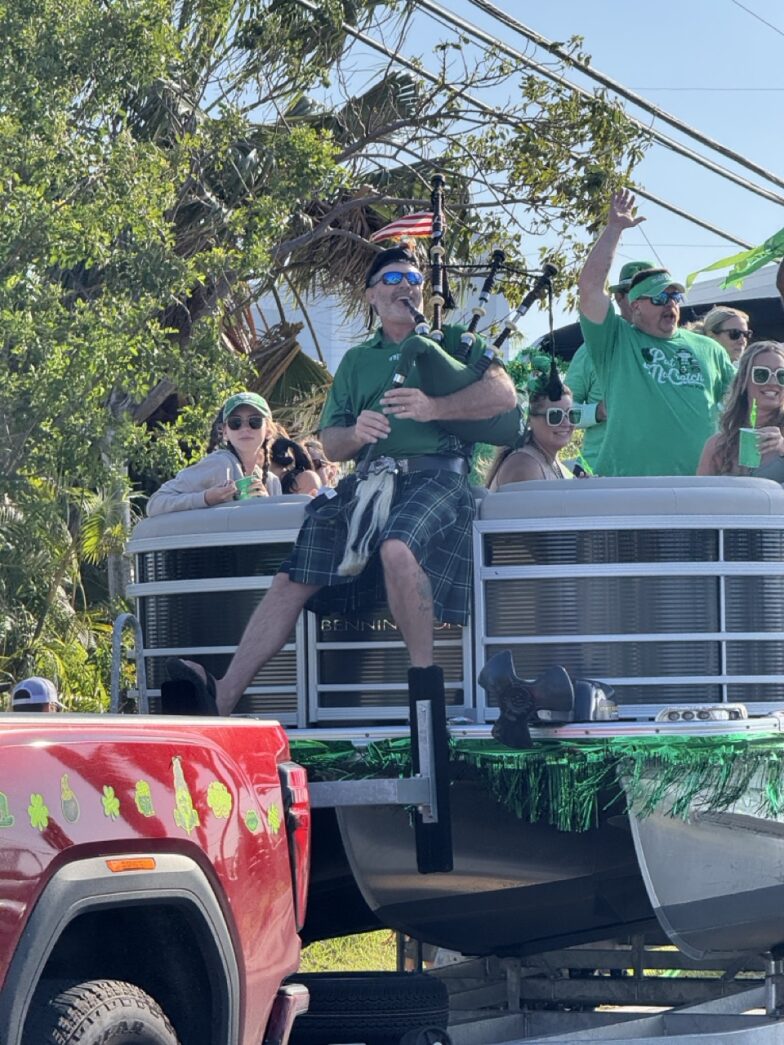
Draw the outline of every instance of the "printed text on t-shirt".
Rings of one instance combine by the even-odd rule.
[[[681,386],[687,385],[704,387],[704,377],[698,362],[688,350],[682,349],[676,352],[674,357],[670,357],[660,348],[647,347],[642,349],[645,370],[657,383]]]

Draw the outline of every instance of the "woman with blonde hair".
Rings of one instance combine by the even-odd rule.
[[[748,324],[749,318],[748,314],[738,309],[722,305],[716,305],[701,320],[702,328],[700,332],[718,342],[725,350],[733,363],[737,364],[744,351],[751,341],[753,333]]]
[[[698,465],[697,475],[750,475],[784,482],[784,345],[774,341],[760,341],[751,345],[741,357],[736,375],[729,389],[718,433],[707,440]],[[753,468],[739,464],[740,429],[756,426],[760,464]]]

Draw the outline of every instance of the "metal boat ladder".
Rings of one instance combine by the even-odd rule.
[[[136,689],[138,696],[138,711],[142,714],[149,714],[149,699],[147,690],[146,671],[144,656],[143,636],[140,623],[135,615],[125,612],[118,616],[113,625],[110,694],[110,713],[120,713],[121,669],[123,659],[122,636],[126,627],[132,628],[134,636],[134,656],[137,676]]]

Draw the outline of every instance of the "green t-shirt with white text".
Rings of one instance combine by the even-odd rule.
[[[710,338],[679,328],[669,340],[644,333],[621,318],[610,306],[602,324],[595,324],[581,314],[580,321],[586,345],[604,393],[607,415],[604,440],[596,464],[596,474],[607,476],[642,475],[694,475],[705,441],[716,432],[720,405],[735,372],[727,353]]]
[[[383,340],[381,327],[368,340],[348,350],[337,368],[319,423],[319,429],[331,427],[351,427],[364,409],[382,411],[379,403],[381,396],[390,389],[400,355],[400,344]],[[465,453],[466,447],[457,437],[446,432],[435,422],[420,422],[389,416],[391,433],[376,452],[397,458],[434,453],[457,455]],[[444,326],[442,348],[450,353],[460,346],[460,336],[466,329],[461,326]],[[485,347],[484,339],[477,336],[469,355],[469,362],[478,359]],[[420,388],[420,378],[415,364],[405,382],[405,387]]]

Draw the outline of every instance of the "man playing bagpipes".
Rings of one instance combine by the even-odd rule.
[[[342,480],[332,497],[323,494],[310,503],[294,548],[251,618],[224,678],[213,680],[201,666],[179,660],[168,661],[170,679],[193,686],[205,712],[229,714],[257,672],[286,643],[302,608],[348,615],[385,597],[410,656],[409,689],[412,696],[425,691],[443,704],[443,675],[433,663],[433,621],[464,624],[468,618],[471,582],[471,533],[474,505],[468,482],[470,448],[441,423],[488,419],[517,407],[514,385],[501,365],[491,362],[472,383],[452,393],[434,396],[421,391],[416,366],[399,387],[393,386],[403,344],[414,331],[414,312],[422,311],[423,277],[415,255],[404,245],[378,252],[366,276],[366,299],[381,324],[369,340],[349,350],[339,366],[321,418],[320,435],[327,456],[334,461],[357,461],[356,473]],[[459,346],[462,327],[443,328],[443,349]],[[485,343],[478,337],[471,347],[468,364],[482,353]]]

